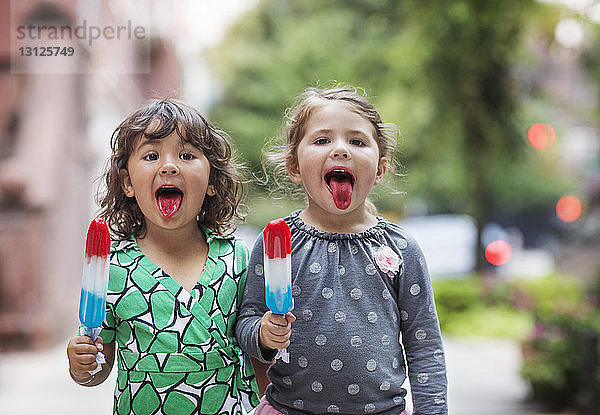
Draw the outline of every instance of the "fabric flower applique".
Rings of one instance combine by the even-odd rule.
[[[390,247],[386,246],[381,246],[378,250],[374,252],[373,256],[377,265],[382,272],[392,278],[397,274],[402,263],[403,262],[396,252],[393,251]]]

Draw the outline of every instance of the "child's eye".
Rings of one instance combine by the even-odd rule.
[[[323,144],[327,144],[331,141],[328,138],[324,137],[320,137],[315,140],[315,144],[319,144],[319,145]]]
[[[364,146],[365,144],[363,140],[359,139],[352,139],[349,141],[351,145],[358,146]]]
[[[180,154],[180,159],[185,161],[189,161],[194,159],[195,157],[192,153],[188,152],[185,152]]]
[[[154,161],[158,160],[158,154],[154,153],[149,153],[143,157],[144,160],[149,161]]]

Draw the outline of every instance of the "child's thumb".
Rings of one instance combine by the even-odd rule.
[[[296,319],[296,318],[291,312],[287,312],[289,313],[286,313],[285,317],[288,323],[291,323],[295,321]]]
[[[102,351],[103,349],[103,339],[100,337],[98,337],[95,342],[96,348],[97,346],[98,351]]]

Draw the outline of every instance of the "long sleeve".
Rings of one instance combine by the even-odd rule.
[[[267,310],[266,304],[264,299],[265,291],[263,269],[263,250],[262,233],[258,238],[253,248],[247,270],[246,282],[244,292],[238,314],[235,330],[236,337],[243,351],[265,363],[271,362],[276,354],[277,350],[263,350],[259,345],[259,330],[262,317]]]
[[[405,349],[409,376],[414,406],[414,415],[448,414],[447,397],[447,383],[445,359],[444,352],[429,274],[423,253],[415,240],[408,235],[404,234],[407,242],[402,252],[403,258],[402,274],[398,280],[398,304],[400,309],[402,341]]]

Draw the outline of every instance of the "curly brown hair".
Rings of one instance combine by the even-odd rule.
[[[111,137],[112,154],[103,177],[106,187],[105,192],[97,195],[96,199],[101,208],[100,214],[106,221],[113,234],[121,239],[127,239],[132,236],[144,237],[146,229],[144,217],[135,199],[126,196],[121,186],[119,171],[127,166],[128,159],[133,150],[135,140],[141,139],[142,135],[150,139],[161,139],[176,131],[180,138],[202,150],[210,164],[209,184],[215,188],[215,195],[204,199],[201,210],[198,214],[198,223],[206,226],[223,236],[234,231],[233,219],[243,220],[245,214],[241,212],[242,202],[246,194],[245,165],[237,161],[228,134],[215,128],[199,111],[174,98],[154,101],[130,114],[115,130]],[[146,130],[152,124],[151,133]]]

